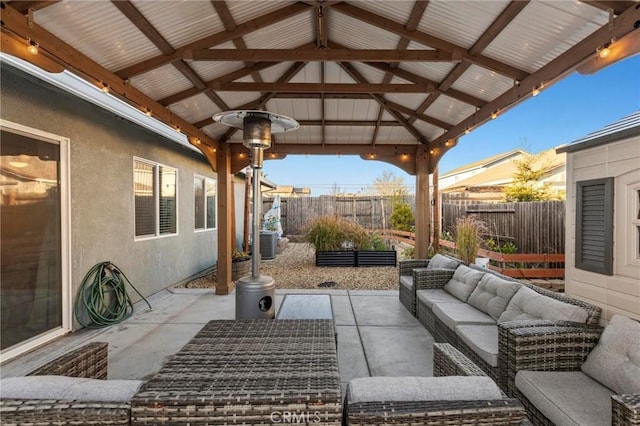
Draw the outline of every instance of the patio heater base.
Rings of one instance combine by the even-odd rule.
[[[269,276],[247,276],[239,279],[236,283],[236,319],[273,319],[275,316],[275,282],[273,278]]]

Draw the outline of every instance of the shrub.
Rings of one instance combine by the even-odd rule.
[[[377,233],[371,233],[358,224],[348,221],[336,216],[322,216],[313,220],[305,236],[306,241],[312,244],[317,251],[338,251],[346,249],[369,250],[389,250],[381,235]]]
[[[406,203],[399,202],[394,205],[393,210],[390,216],[390,222],[393,229],[404,231],[411,231],[415,218],[410,206]]]

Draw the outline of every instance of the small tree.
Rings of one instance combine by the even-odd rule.
[[[382,196],[389,196],[393,198],[401,199],[407,196],[409,192],[407,187],[404,183],[404,179],[400,176],[396,176],[392,171],[383,171],[381,175],[374,180],[373,185],[375,193]]]
[[[400,202],[395,204],[392,212],[390,216],[390,222],[393,229],[404,231],[411,231],[412,226],[415,220],[414,215],[410,207],[407,203]]]
[[[513,182],[509,185],[505,187],[503,191],[505,195],[506,201],[518,202],[537,201],[544,201],[552,198],[548,185],[539,181],[549,169],[545,164],[539,164],[541,160],[541,156],[527,153],[524,153],[520,159],[513,161],[516,167],[516,171],[513,176]]]

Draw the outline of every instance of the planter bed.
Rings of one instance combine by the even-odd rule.
[[[369,266],[397,266],[397,253],[394,249],[390,251],[316,251],[316,266],[350,267]]]

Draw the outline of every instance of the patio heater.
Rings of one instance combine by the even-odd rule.
[[[260,181],[264,155],[264,150],[271,146],[271,135],[297,129],[299,126],[298,122],[290,118],[264,111],[237,110],[219,113],[213,116],[214,120],[228,126],[243,130],[244,146],[250,149],[253,174],[252,245],[251,243],[252,272],[251,276],[240,278],[236,283],[236,319],[273,319],[275,315],[274,299],[275,295],[275,283],[272,277],[259,275],[260,250],[260,222],[262,202]]]

